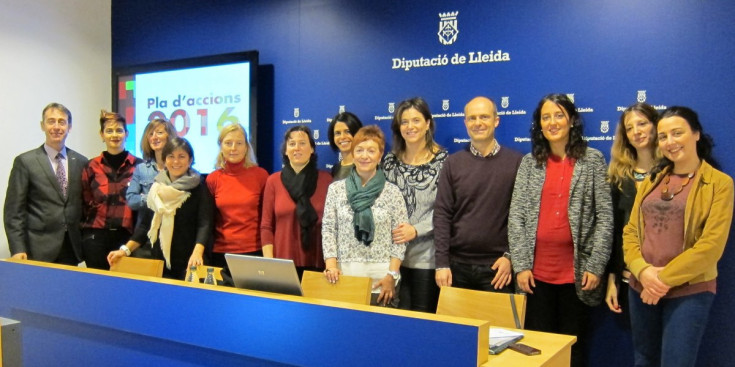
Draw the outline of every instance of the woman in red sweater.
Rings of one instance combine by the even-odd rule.
[[[290,259],[294,261],[300,278],[304,270],[322,270],[324,266],[321,239],[321,226],[327,190],[332,178],[329,173],[317,169],[317,157],[315,153],[315,144],[309,127],[299,125],[291,128],[286,132],[281,150],[284,164],[283,170],[272,175],[267,180],[264,193],[261,232],[264,256]]]
[[[214,239],[211,257],[211,265],[219,267],[226,267],[224,253],[230,253],[254,255],[262,256],[259,228],[262,197],[265,184],[268,174],[263,168],[258,167],[244,128],[239,124],[231,124],[226,126],[220,131],[218,142],[220,149],[216,164],[217,170],[208,175],[206,183],[214,199],[216,209],[215,214]]]

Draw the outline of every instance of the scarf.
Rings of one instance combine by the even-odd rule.
[[[312,245],[310,239],[316,223],[318,219],[317,213],[309,200],[316,190],[318,178],[318,171],[316,165],[316,157],[312,154],[306,166],[297,174],[291,166],[288,157],[284,157],[284,167],[281,173],[281,180],[289,195],[296,205],[296,214],[300,225],[301,243],[301,248],[305,251],[311,250]]]
[[[169,270],[171,269],[170,256],[171,244],[174,226],[175,213],[191,195],[190,190],[196,187],[200,184],[200,174],[191,168],[187,174],[172,182],[169,177],[167,170],[161,170],[156,177],[147,197],[147,205],[154,213],[150,229],[147,234],[152,246],[160,237],[160,246],[163,253],[166,266]]]
[[[371,208],[377,198],[383,190],[386,181],[385,176],[382,170],[378,168],[374,177],[370,179],[363,188],[360,178],[355,169],[352,170],[347,178],[345,183],[348,201],[354,213],[353,220],[353,224],[356,239],[360,241],[367,246],[371,244],[374,238],[374,223],[373,214]]]

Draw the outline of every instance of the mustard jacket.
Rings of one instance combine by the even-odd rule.
[[[684,244],[681,253],[669,262],[659,274],[660,280],[671,287],[708,281],[717,278],[717,264],[723,253],[727,241],[733,215],[734,191],[732,178],[703,161],[697,174],[693,179],[693,186],[687,199],[685,210]],[[648,179],[640,185],[628,224],[624,227],[623,242],[625,262],[635,277],[639,280],[641,272],[651,264],[647,263],[640,252],[643,241],[643,231],[645,224],[641,215],[641,204],[646,196],[654,189],[668,172],[668,168],[659,174],[654,183]]]

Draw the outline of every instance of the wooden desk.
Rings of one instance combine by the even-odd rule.
[[[555,334],[526,330],[518,330],[524,333],[524,338],[519,342],[541,350],[541,354],[534,356],[527,356],[511,350],[506,350],[498,355],[490,355],[488,361],[481,366],[513,366],[534,367],[538,366],[551,367],[570,367],[571,347],[576,341],[576,337],[568,335]]]
[[[0,315],[21,321],[23,325],[23,360],[28,365],[93,365],[116,366],[149,365],[205,366],[220,365],[269,366],[479,366],[533,366],[536,361],[541,366],[569,365],[569,348],[574,341],[572,337],[526,331],[525,342],[542,350],[541,356],[527,357],[510,350],[488,359],[488,322],[478,320],[252,291],[187,283],[180,281],[28,261],[0,261]]]

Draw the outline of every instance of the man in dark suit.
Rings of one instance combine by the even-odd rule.
[[[87,158],[65,146],[65,141],[72,126],[72,115],[66,107],[57,103],[51,103],[44,108],[40,125],[46,136],[45,143],[39,148],[23,153],[15,158],[9,179],[4,208],[4,225],[12,258],[37,260],[72,265],[76,265],[82,261],[80,222],[82,210],[81,185],[81,173],[87,162]]]

